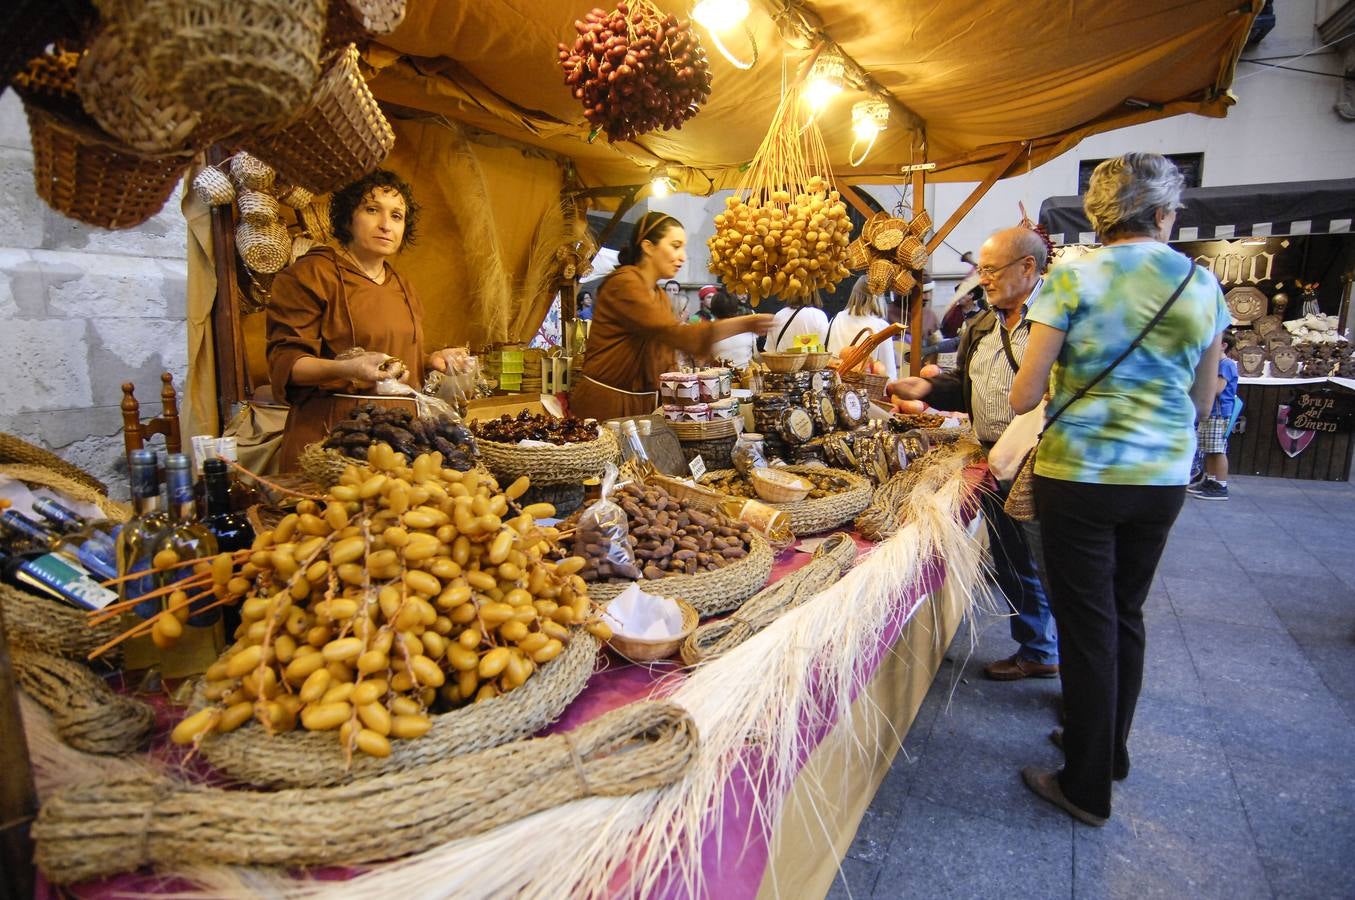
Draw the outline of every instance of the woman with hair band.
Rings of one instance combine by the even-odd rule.
[[[393,358],[403,362],[407,371],[398,379],[419,388],[428,369],[446,370],[463,366],[463,351],[444,349],[425,356],[421,304],[411,285],[386,262],[415,239],[419,210],[408,184],[391,171],[376,170],[335,193],[331,205],[332,227],[338,246],[319,245],[274,278],[267,313],[267,353],[274,396],[291,404],[278,457],[282,471],[295,470],[297,458],[306,445],[323,439],[352,409],[365,402],[414,405],[408,398],[366,396],[391,370],[382,368]],[[344,356],[358,347],[365,352]]]
[[[749,315],[692,324],[681,324],[673,314],[667,294],[657,286],[661,280],[673,278],[686,261],[686,233],[679,221],[665,213],[649,212],[638,221],[631,243],[618,254],[621,264],[599,287],[583,370],[571,394],[571,410],[576,416],[605,419],[647,414],[659,407],[658,376],[674,369],[676,349],[698,358],[707,355],[715,342],[746,331],[764,336],[771,325],[771,315]]]

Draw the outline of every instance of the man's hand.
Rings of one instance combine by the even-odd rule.
[[[919,400],[924,398],[930,393],[932,386],[931,382],[924,378],[918,377],[906,377],[888,383],[885,388],[886,395],[904,400]]]

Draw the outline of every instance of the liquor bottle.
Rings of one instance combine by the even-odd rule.
[[[216,537],[219,552],[232,552],[251,547],[256,534],[246,515],[231,510],[229,493],[230,479],[226,463],[219,459],[210,459],[203,465],[207,514],[202,521]],[[240,623],[240,617],[238,605],[222,606],[223,629],[227,638],[233,636]]]
[[[117,600],[117,594],[100,584],[76,562],[58,554],[37,552],[21,553],[0,549],[0,578],[29,592],[48,596],[85,610],[98,610]]]
[[[106,580],[115,578],[117,574],[116,563],[111,547],[101,543],[96,539],[88,539],[77,533],[62,533],[48,528],[15,509],[9,509],[0,514],[0,522],[7,531],[20,537],[35,549],[54,552],[70,561],[77,563],[88,573],[92,573],[97,579]]]
[[[88,520],[61,503],[49,498],[39,498],[33,502],[33,510],[50,524],[54,530],[67,534],[71,542],[83,550],[81,558],[85,565],[102,578],[106,579],[116,577],[116,539],[122,524],[105,518]],[[87,557],[98,557],[92,565]]]
[[[134,515],[120,530],[116,545],[117,572],[121,580],[118,585],[119,599],[123,601],[141,596],[155,590],[154,580],[149,574],[136,578],[126,577],[150,569],[156,551],[154,546],[170,521],[162,505],[156,453],[143,449],[129,453],[130,486]],[[146,670],[159,666],[160,652],[146,635],[127,640],[123,645],[123,668],[130,671]],[[139,604],[122,618],[121,626],[128,630],[158,612],[161,607],[154,599]]]
[[[230,507],[234,512],[243,513],[252,506],[263,502],[263,496],[256,486],[246,479],[241,479],[231,468],[231,463],[238,463],[238,444],[236,436],[225,436],[218,439],[216,443],[218,456],[227,462],[230,503]]]
[[[166,483],[170,504],[167,524],[159,533],[153,545],[152,559],[171,553],[180,564],[195,559],[208,559],[216,554],[218,549],[216,538],[204,523],[197,521],[190,464],[185,454],[170,454],[166,460]],[[223,646],[220,609],[201,610],[215,599],[209,594],[189,607],[189,614],[182,633],[173,646],[160,652],[161,674],[168,679],[203,673],[215,660]],[[181,565],[174,568],[160,568],[154,575],[156,589],[166,588],[193,577],[193,566]],[[184,588],[190,594],[203,591],[201,587]],[[169,597],[161,596],[155,602],[163,604]]]
[[[217,438],[210,435],[195,435],[190,438],[194,473],[196,478],[194,490],[197,513],[199,518],[205,517],[207,513],[205,487],[203,479],[204,465],[206,461],[217,457]]]

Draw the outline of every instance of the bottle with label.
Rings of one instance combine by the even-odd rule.
[[[85,610],[98,610],[117,600],[117,594],[101,584],[76,562],[56,553],[21,553],[0,549],[0,578],[28,592],[45,595]]]
[[[185,454],[170,454],[166,461],[166,481],[170,504],[167,524],[155,540],[152,558],[162,563],[154,577],[156,588],[166,588],[193,576],[193,566],[165,567],[170,564],[210,558],[219,551],[216,537],[203,522],[197,520],[190,463]],[[215,599],[209,595],[192,606],[182,634],[172,647],[161,651],[161,672],[164,677],[175,678],[198,674],[205,671],[216,659],[223,645],[220,609],[200,610]],[[162,605],[168,597],[159,597],[156,602]],[[190,594],[203,588],[185,588]]]
[[[48,498],[39,498],[33,502],[33,511],[47,521],[53,530],[66,534],[71,542],[81,549],[81,559],[87,568],[103,579],[116,578],[116,540],[122,524],[105,518],[88,520],[58,501]]]
[[[75,563],[100,580],[109,580],[117,577],[116,561],[112,546],[97,539],[89,539],[78,533],[64,533],[53,530],[14,509],[9,509],[0,514],[0,520],[7,532],[20,537],[35,549],[49,550]]]
[[[250,548],[256,534],[246,514],[231,510],[229,493],[230,481],[226,463],[219,459],[210,459],[203,466],[207,512],[203,522],[216,538],[219,552],[230,552]],[[225,635],[229,638],[234,635],[240,621],[239,608],[233,604],[221,608]]]
[[[227,463],[230,504],[232,510],[242,514],[252,506],[263,502],[264,498],[255,484],[247,478],[242,480],[229,464],[238,463],[238,444],[236,436],[224,436],[216,440],[217,455]]]
[[[134,515],[120,530],[116,544],[117,576],[126,579],[118,583],[119,599],[125,601],[148,593],[155,589],[154,579],[148,574],[137,578],[125,577],[151,569],[158,540],[170,522],[162,504],[155,451],[140,449],[129,453],[130,486]],[[123,663],[125,670],[147,670],[158,664],[159,652],[147,635],[124,641]],[[122,619],[122,628],[130,629],[157,612],[160,607],[153,599],[138,605]]]

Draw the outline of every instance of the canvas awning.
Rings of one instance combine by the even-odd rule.
[[[1233,101],[1228,89],[1259,0],[1207,0],[1185,4],[1171,0],[1104,0],[1094,3],[1044,4],[1001,0],[979,5],[940,1],[873,5],[837,0],[755,2],[749,21],[762,57],[750,71],[739,71],[713,50],[707,35],[698,27],[710,54],[715,91],[709,104],[679,131],[659,132],[614,145],[602,137],[588,144],[588,124],[561,76],[556,45],[574,40],[573,23],[590,5],[579,0],[428,0],[412,4],[401,28],[369,48],[367,58],[379,70],[371,85],[382,101],[440,115],[571,158],[586,185],[634,184],[659,162],[688,167],[682,189],[697,193],[734,186],[764,135],[786,78],[811,54],[803,24],[831,38],[896,101],[889,128],[861,168],[850,168],[850,103],[868,94],[848,91],[819,119],[837,176],[861,183],[898,182],[901,164],[929,161],[939,165],[932,179],[980,180],[1013,142],[1031,141],[1029,154],[1018,161],[1021,170],[1061,154],[1085,136],[1183,112],[1222,117]],[[659,7],[685,13],[686,5],[659,0]],[[743,35],[727,35],[727,44],[744,47]]]
[[[1188,189],[1183,192],[1183,209],[1179,212],[1171,239],[1181,241],[1334,233],[1350,233],[1355,215],[1355,178],[1347,179],[1212,187]],[[1039,220],[1056,244],[1095,243],[1095,236],[1084,212],[1080,195],[1048,198],[1041,206]]]

